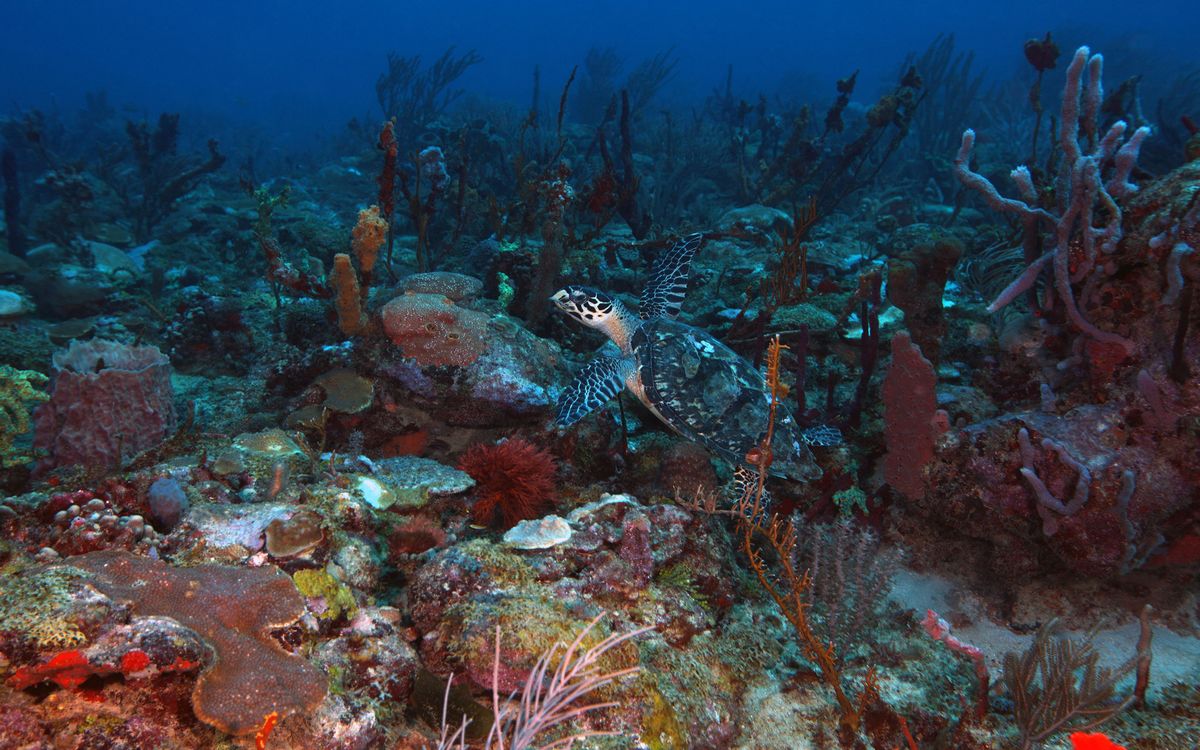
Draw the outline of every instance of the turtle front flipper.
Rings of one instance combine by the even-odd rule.
[[[600,356],[587,363],[572,383],[567,386],[558,399],[556,421],[560,427],[568,427],[602,406],[608,402],[625,387],[626,380],[634,372],[635,364],[631,358],[625,357],[620,358]]]
[[[703,233],[693,233],[682,238],[668,251],[658,256],[652,268],[651,277],[640,298],[639,313],[643,321],[655,318],[675,318],[678,314],[687,290],[691,261],[703,239]]]

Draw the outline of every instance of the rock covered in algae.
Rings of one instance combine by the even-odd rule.
[[[380,510],[394,506],[405,507],[418,507],[426,504],[431,497],[458,494],[474,485],[474,481],[466,473],[433,460],[412,456],[402,456],[380,460],[375,465],[375,475],[355,475],[351,485],[369,505]]]

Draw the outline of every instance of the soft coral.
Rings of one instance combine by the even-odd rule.
[[[459,467],[476,481],[476,501],[472,511],[475,521],[483,525],[509,528],[521,520],[541,517],[549,508],[553,497],[556,465],[550,454],[523,439],[513,438],[494,444],[477,444],[470,447],[459,460]]]

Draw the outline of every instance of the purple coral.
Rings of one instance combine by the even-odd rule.
[[[1090,470],[1082,463],[1078,461],[1059,443],[1045,436],[1041,442],[1042,447],[1055,452],[1062,463],[1077,472],[1076,485],[1070,500],[1064,501],[1054,496],[1037,473],[1034,465],[1036,454],[1027,429],[1023,427],[1018,430],[1018,439],[1023,466],[1018,471],[1029,485],[1038,502],[1037,509],[1043,523],[1043,533],[1047,536],[1052,536],[1057,532],[1058,524],[1056,513],[1062,516],[1074,516],[1086,503],[1090,494],[1091,476]]]
[[[1111,255],[1122,236],[1122,212],[1116,200],[1138,189],[1128,181],[1142,143],[1151,132],[1148,127],[1140,127],[1122,144],[1128,125],[1123,121],[1115,122],[1105,135],[1097,141],[1098,114],[1102,97],[1101,79],[1103,56],[1090,54],[1088,47],[1078,48],[1067,71],[1060,116],[1059,143],[1063,153],[1057,177],[1059,212],[1053,213],[1037,206],[1037,194],[1029,168],[1021,166],[1010,172],[1021,199],[1004,198],[989,180],[969,167],[976,135],[970,128],[963,133],[961,147],[955,159],[955,174],[964,186],[979,193],[994,210],[1021,215],[1029,232],[1035,230],[1039,219],[1054,226],[1054,246],[1035,260],[987,307],[990,313],[996,311],[1033,286],[1044,267],[1049,263],[1053,271],[1053,286],[1073,327],[1097,341],[1121,345],[1128,354],[1132,354],[1136,345],[1124,336],[1097,328],[1080,311],[1071,285],[1084,280],[1096,268],[1097,250]],[[1072,239],[1079,238],[1082,257],[1072,271]],[[1102,169],[1111,164],[1111,174],[1106,183],[1101,176]],[[1098,215],[1108,219],[1097,227]]]

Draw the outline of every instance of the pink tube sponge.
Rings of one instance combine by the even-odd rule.
[[[47,452],[39,467],[43,470],[69,465],[80,465],[91,468],[110,468],[119,465],[125,459],[157,445],[176,429],[177,421],[170,378],[170,361],[154,346],[129,346],[118,342],[96,340],[85,342],[74,341],[67,349],[58,351],[53,358],[53,385],[50,400],[35,413],[35,448]]]

